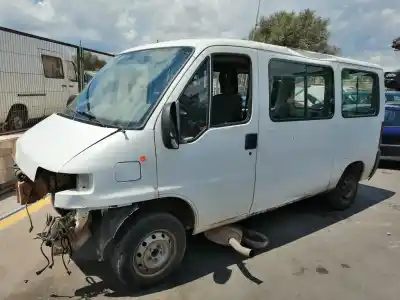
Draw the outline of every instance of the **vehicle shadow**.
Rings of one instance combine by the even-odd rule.
[[[224,284],[230,279],[232,271],[227,268],[235,264],[245,277],[259,285],[264,281],[253,276],[244,263],[245,258],[236,253],[229,248],[210,243],[203,234],[188,237],[188,246],[186,255],[179,271],[165,283],[154,288],[135,293],[124,290],[115,280],[112,272],[106,263],[99,263],[78,258],[73,260],[86,276],[87,285],[74,291],[76,297],[92,297],[100,295],[107,297],[114,297],[141,296],[166,290],[190,282],[207,275],[212,274],[216,284]],[[352,216],[393,196],[395,192],[361,184],[356,205],[345,211],[329,211],[324,204],[322,196],[312,198],[283,207],[279,209],[256,216],[242,222],[243,227],[254,229],[267,235],[271,242],[265,252],[292,242]],[[93,277],[99,277],[101,281],[96,281]]]

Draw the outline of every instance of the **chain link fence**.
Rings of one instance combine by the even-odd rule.
[[[8,134],[25,130],[52,114],[63,110],[69,98],[79,93],[95,74],[113,54],[107,53],[33,35],[6,28],[0,26],[0,135]]]

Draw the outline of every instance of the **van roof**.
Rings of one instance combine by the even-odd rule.
[[[358,65],[384,70],[380,65],[374,64],[368,62],[351,59],[332,55],[303,50],[286,47],[264,43],[247,40],[236,39],[210,38],[200,38],[198,39],[186,39],[174,40],[156,43],[147,44],[134,47],[121,52],[121,53],[154,48],[158,48],[184,46],[194,47],[196,51],[195,55],[199,53],[204,49],[211,46],[233,46],[250,48],[285,54],[289,55],[298,56],[311,59]]]

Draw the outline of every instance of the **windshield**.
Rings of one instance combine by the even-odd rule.
[[[110,61],[97,73],[86,87],[68,106],[62,114],[76,118],[80,118],[97,125],[130,129],[137,129],[142,127],[148,116],[178,72],[188,60],[192,53],[192,47],[170,47],[168,48],[157,48],[124,53],[115,57]]]

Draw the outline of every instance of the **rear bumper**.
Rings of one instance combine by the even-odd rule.
[[[385,144],[381,144],[380,148],[381,150],[381,160],[390,161],[400,161],[400,145],[393,145]]]
[[[377,169],[379,165],[379,163],[381,159],[381,151],[382,150],[378,149],[376,156],[374,165],[368,177],[368,179],[371,179],[374,175],[375,174]]]

